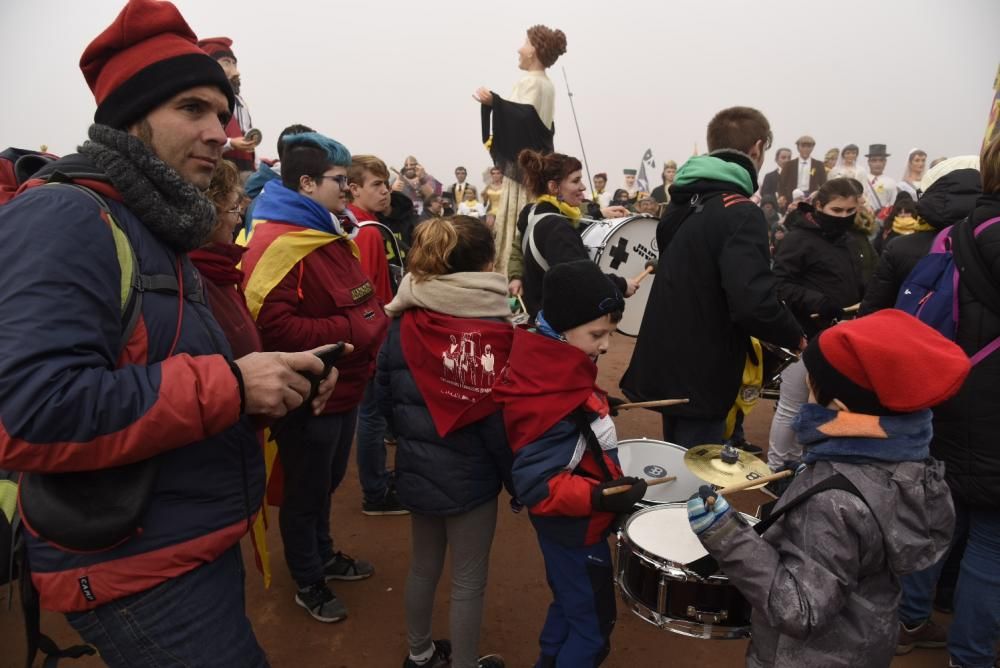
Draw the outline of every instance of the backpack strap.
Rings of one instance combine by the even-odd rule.
[[[952,249],[955,262],[956,274],[976,299],[994,314],[1000,316],[1000,292],[998,292],[976,242],[976,238],[984,231],[1000,221],[1000,217],[995,217],[980,224],[974,228],[967,218],[955,225],[955,230],[952,236]],[[973,367],[1000,348],[1000,338],[999,336],[973,355],[971,361]],[[955,298],[958,303],[958,291],[956,290]]]
[[[97,204],[104,218],[109,222],[120,270],[120,308],[122,328],[122,335],[120,341],[119,355],[128,343],[135,328],[142,310],[142,296],[143,288],[139,271],[139,265],[133,248],[127,233],[114,216],[106,200],[94,190],[69,181],[64,175],[57,172],[46,186],[71,188],[84,194]],[[177,289],[175,277],[173,289]]]
[[[550,215],[560,215],[550,213],[538,214],[536,211],[538,204],[535,203],[529,212],[527,226],[522,241],[522,254],[527,256],[529,247],[532,256],[543,271],[546,272],[551,268],[549,264],[539,251],[535,242],[533,233],[536,225],[544,218]]]

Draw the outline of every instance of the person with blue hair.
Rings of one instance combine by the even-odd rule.
[[[267,181],[254,209],[256,221],[243,262],[246,300],[259,328],[265,349],[305,350],[317,347],[308,342],[352,342],[354,351],[339,358],[340,382],[319,416],[298,415],[275,426],[272,431],[285,484],[279,495],[276,472],[268,484],[269,501],[280,504],[279,521],[286,562],[298,588],[295,601],[320,622],[336,622],[345,618],[348,610],[326,585],[329,580],[359,580],[373,575],[373,565],[335,550],[330,533],[331,496],[345,475],[363,392],[374,371],[376,356],[389,326],[383,306],[361,264],[357,243],[358,222],[347,206],[347,170],[353,157],[344,145],[315,131],[285,136],[280,180]]]

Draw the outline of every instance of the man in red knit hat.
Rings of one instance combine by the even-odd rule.
[[[253,127],[249,109],[240,95],[241,79],[236,57],[232,47],[233,41],[225,36],[201,39],[197,45],[219,62],[233,89],[235,103],[232,116],[225,128],[227,139],[223,158],[232,161],[240,171],[241,180],[244,184],[247,179],[256,169],[255,155],[254,150],[261,140],[259,133],[248,137],[247,134]]]
[[[77,153],[50,164],[0,211],[0,467],[24,473],[20,489],[31,578],[44,609],[61,612],[109,666],[170,665],[265,666],[267,662],[245,614],[243,572],[239,541],[250,527],[263,497],[264,464],[251,415],[279,417],[300,406],[312,393],[307,373],[319,377],[325,365],[312,353],[255,353],[236,360],[204,299],[199,276],[185,253],[204,245],[216,223],[214,205],[203,195],[222,153],[235,94],[220,65],[197,46],[197,38],[172,3],[153,0],[130,0],[112,24],[87,46],[79,64],[98,104],[88,139]],[[336,376],[331,372],[311,405],[314,411],[327,402]],[[62,516],[50,511],[72,489],[86,504],[65,504]]]

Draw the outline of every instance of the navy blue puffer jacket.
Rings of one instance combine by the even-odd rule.
[[[378,357],[375,392],[381,413],[391,420],[398,440],[395,471],[397,493],[402,504],[412,512],[426,515],[447,516],[465,513],[497,496],[503,486],[512,489],[510,481],[512,458],[501,413],[497,413],[453,432],[442,438],[438,436],[431,416],[402,352],[400,327],[401,319],[396,318],[391,324],[387,338]]]

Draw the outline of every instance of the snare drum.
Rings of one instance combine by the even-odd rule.
[[[703,578],[686,565],[708,555],[689,525],[686,504],[671,504],[646,508],[632,515],[618,532],[616,582],[623,600],[633,613],[658,627],[681,635],[705,639],[737,639],[750,637],[751,606],[722,573]],[[758,522],[754,518],[741,514],[751,524]]]
[[[643,272],[647,261],[657,261],[659,253],[656,238],[657,218],[642,214],[619,218],[594,221],[581,233],[581,237],[593,260],[603,271],[630,279],[634,278]],[[651,286],[655,278],[654,274],[644,280],[638,292],[627,300],[623,318],[618,325],[618,331],[633,338],[638,334]]]
[[[685,448],[668,442],[643,438],[618,441],[618,457],[624,475],[653,480],[676,475],[676,480],[671,482],[649,487],[642,500],[637,504],[640,508],[649,506],[675,502],[684,502],[698,491],[703,482],[687,469],[684,463]]]
[[[766,399],[778,400],[780,393],[781,375],[786,368],[799,359],[797,354],[785,348],[780,347],[761,340],[763,363],[763,381],[761,396]]]

